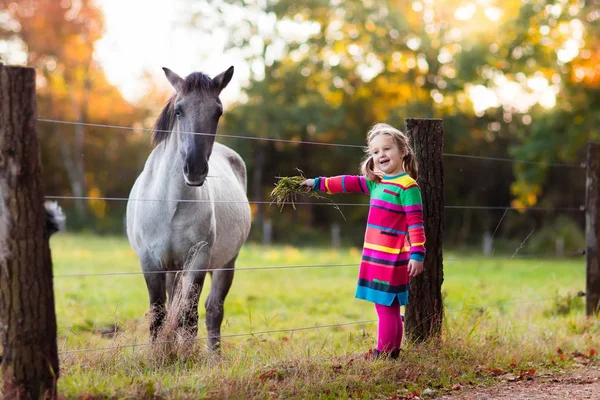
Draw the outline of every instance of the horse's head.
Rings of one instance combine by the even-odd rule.
[[[167,78],[176,91],[175,95],[171,100],[174,132],[178,133],[178,149],[183,161],[183,173],[185,183],[190,186],[202,186],[208,173],[208,161],[213,148],[218,123],[224,109],[218,96],[231,80],[234,70],[233,65],[229,68],[212,79],[200,72],[192,73],[184,79],[167,68],[163,68]]]

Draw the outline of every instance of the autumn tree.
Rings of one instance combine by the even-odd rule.
[[[0,38],[10,44],[4,61],[16,63],[22,62],[37,69],[38,114],[41,118],[61,121],[128,126],[139,126],[149,114],[149,109],[133,106],[126,101],[117,88],[108,82],[101,67],[93,58],[95,43],[102,37],[104,30],[103,15],[92,0],[75,1],[27,0],[18,1],[0,0],[0,4],[8,16],[8,21],[0,27]],[[126,195],[138,172],[148,149],[147,134],[74,124],[74,125],[40,122],[39,133],[42,139],[42,156],[48,194],[74,196],[78,198],[89,196]],[[69,219],[71,228],[106,218],[109,206],[103,201],[88,201],[75,199],[76,214]],[[112,205],[121,216],[124,211],[117,205]],[[24,54],[27,60],[19,60],[19,54]]]

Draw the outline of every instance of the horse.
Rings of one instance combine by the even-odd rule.
[[[178,313],[175,317],[177,332],[196,338],[198,330],[198,304],[207,271],[211,276],[211,287],[205,306],[209,349],[216,350],[220,347],[221,326],[224,314],[224,302],[232,284],[236,259],[249,234],[251,222],[250,208],[247,196],[247,176],[245,162],[234,150],[215,141],[218,123],[224,109],[218,96],[231,80],[234,70],[233,66],[212,78],[201,72],[193,72],[184,79],[167,68],[163,68],[166,78],[175,90],[156,120],[152,136],[152,150],[129,195],[126,212],[126,229],[129,242],[139,258],[149,296],[150,310],[149,330],[152,342],[156,341],[167,314],[167,294],[169,303],[169,313]],[[181,302],[181,306],[173,307],[174,298]]]

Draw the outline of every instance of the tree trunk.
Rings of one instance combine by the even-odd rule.
[[[411,280],[409,295],[409,304],[406,309],[406,331],[411,338],[417,341],[423,341],[431,337],[438,337],[441,331],[443,312],[441,288],[443,280],[443,265],[442,244],[444,225],[444,176],[442,155],[443,151],[443,125],[442,120],[434,119],[405,119],[406,127],[411,145],[415,153],[419,168],[418,181],[421,190],[423,201],[424,224],[426,237],[426,254],[424,264],[424,272]]]
[[[599,314],[600,296],[600,221],[598,221],[598,213],[600,210],[600,144],[596,143],[589,143],[587,166],[586,193],[586,291],[586,315],[591,316],[595,316]]]
[[[45,229],[46,217],[43,201],[39,147],[36,135],[35,74],[34,69],[17,67],[3,67],[0,63],[0,227],[0,323],[0,338],[3,348],[2,361],[3,397],[7,399],[24,399],[55,398],[59,369],[56,338],[56,321],[54,304],[52,270],[48,236]]]
[[[87,195],[85,176],[84,149],[85,137],[85,126],[82,124],[87,122],[87,116],[89,96],[91,85],[88,68],[85,72],[85,77],[82,86],[82,96],[80,101],[74,94],[72,98],[72,103],[75,110],[77,110],[77,119],[81,124],[74,125],[74,132],[73,151],[71,151],[68,142],[64,140],[60,140],[60,147],[70,183],[74,199],[75,208],[78,216],[79,224],[85,224],[88,214],[87,201],[81,198]]]

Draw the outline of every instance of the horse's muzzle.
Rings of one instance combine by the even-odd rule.
[[[208,173],[208,168],[206,167],[199,171],[192,167],[190,168],[191,164],[185,163],[183,170],[183,174],[185,183],[189,186],[196,186],[198,187],[203,185],[205,181],[206,177]]]
[[[206,179],[206,174],[204,174],[194,179],[194,178],[184,174],[184,180],[187,186],[199,187],[203,185]]]

